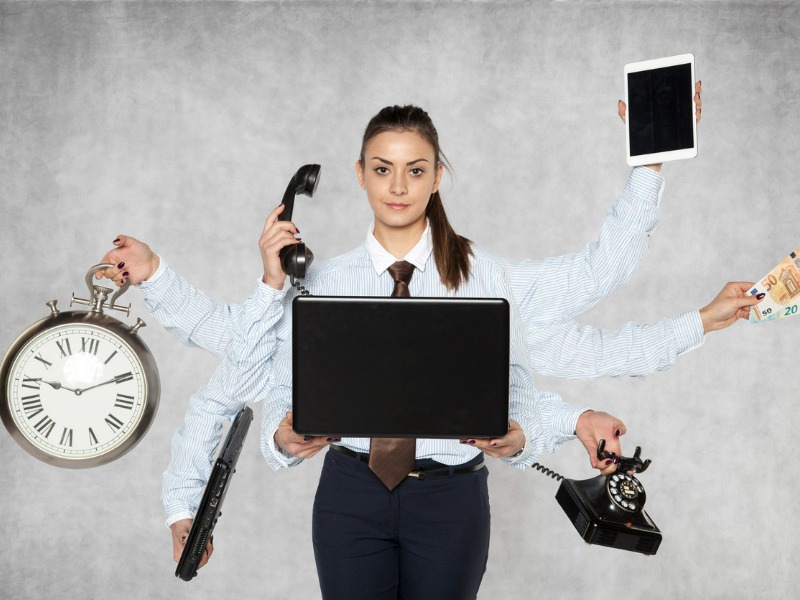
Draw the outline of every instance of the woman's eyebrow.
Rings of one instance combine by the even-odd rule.
[[[392,162],[386,159],[377,156],[373,156],[371,160],[377,160],[387,165],[394,166]],[[406,163],[406,166],[410,166],[416,164],[420,162],[430,162],[424,158],[419,158],[414,160],[413,160]]]

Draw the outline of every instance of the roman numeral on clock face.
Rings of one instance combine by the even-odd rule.
[[[65,427],[64,426],[60,442],[59,441],[60,445],[72,447],[73,443],[73,430]]]
[[[118,431],[121,427],[123,425],[123,421],[122,421],[112,414],[109,414],[105,419],[105,421],[109,426],[112,430],[114,432]]]
[[[41,378],[33,378],[23,377],[22,387],[33,389],[40,389],[41,382]]]
[[[39,394],[22,397],[22,407],[28,419],[31,419],[40,413],[44,411]]]
[[[46,415],[33,427],[41,434],[46,438],[48,438],[54,427],[55,423],[51,418]]]
[[[134,397],[129,395],[121,394],[118,393],[117,396],[116,401],[114,406],[117,407],[132,410],[134,403]]]
[[[44,364],[46,369],[53,365],[52,364],[52,363],[46,360],[42,357],[40,353],[33,357],[34,358]]]
[[[115,379],[114,377],[116,383],[121,383],[132,380],[133,376],[131,372],[128,372],[123,374],[115,376]]]
[[[81,337],[81,352],[89,353],[97,356],[99,345],[99,340],[93,338],[89,338]]]
[[[56,341],[56,344],[59,349],[61,353],[61,357],[65,357],[71,355],[72,353],[70,344],[69,339],[65,338],[63,342]]]

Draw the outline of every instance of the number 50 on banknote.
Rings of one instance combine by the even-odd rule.
[[[772,320],[797,314],[800,301],[800,249],[797,249],[784,259],[755,285],[750,291],[750,295],[764,295],[764,299],[759,304],[752,307],[749,320],[756,321]]]

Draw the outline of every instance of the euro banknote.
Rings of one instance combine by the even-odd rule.
[[[797,249],[784,259],[758,282],[754,286],[750,291],[750,295],[758,295],[764,297],[761,302],[751,308],[749,321],[761,321],[772,320],[794,315],[798,313],[800,302],[800,249]]]

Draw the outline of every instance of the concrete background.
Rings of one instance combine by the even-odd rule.
[[[606,211],[625,182],[624,129],[616,115],[624,63],[693,51],[704,88],[699,157],[666,165],[663,222],[631,283],[586,315],[583,322],[610,327],[628,320],[647,321],[705,305],[728,280],[755,280],[800,244],[797,210],[800,8],[792,2],[264,2],[246,3],[0,2],[0,252],[0,348],[5,349],[27,325],[47,314],[45,301],[84,292],[83,276],[121,232],[144,239],[192,281],[221,301],[238,302],[249,293],[260,266],[256,243],[264,219],[298,166],[311,161],[324,165],[316,199],[299,199],[294,218],[320,260],[360,244],[371,213],[352,172],[365,122],[384,105],[412,102],[430,111],[456,175],[441,189],[456,229],[499,255],[540,257],[578,250],[595,237]],[[740,324],[709,337],[703,348],[681,358],[673,370],[642,379],[577,382],[539,377],[538,386],[619,415],[629,426],[625,449],[640,445],[654,465],[641,477],[648,493],[647,510],[665,535],[655,558],[583,544],[554,499],[556,481],[492,464],[493,544],[480,598],[778,598],[793,594],[798,531],[794,362],[800,318],[764,325]],[[141,333],[159,362],[163,387],[161,406],[152,429],[136,449],[111,465],[79,471],[57,469],[33,459],[2,431],[0,596],[11,598],[318,598],[310,538],[310,512],[321,460],[273,474],[260,457],[256,436],[249,438],[218,529],[214,559],[191,584],[177,580],[159,498],[172,433],[182,420],[189,395],[214,368],[214,360],[171,339],[149,316],[136,290],[124,297],[150,325]],[[583,449],[575,442],[544,462],[573,479],[592,476]]]

